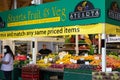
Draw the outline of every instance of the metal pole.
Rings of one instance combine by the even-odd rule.
[[[34,4],[38,5],[43,3],[43,0],[33,0],[33,4]]]
[[[99,38],[98,39],[98,54],[101,54],[101,34],[98,34]]]
[[[103,27],[102,40],[101,44],[102,48],[102,72],[106,72],[106,42],[105,38],[106,40],[105,28],[105,24],[103,24]]]
[[[17,9],[17,0],[14,0],[14,9]]]
[[[75,37],[76,41],[75,39],[76,48],[75,46],[76,54],[77,56],[79,53],[78,42],[78,34],[76,34],[76,39]]]
[[[36,0],[37,5],[38,4],[42,4],[43,0]]]
[[[35,41],[36,41],[34,37],[32,40],[32,60],[35,65],[36,61],[36,56],[35,45]]]

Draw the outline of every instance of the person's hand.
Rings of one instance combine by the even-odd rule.
[[[41,55],[41,53],[38,53],[38,55]]]

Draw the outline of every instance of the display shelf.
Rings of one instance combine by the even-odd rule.
[[[76,49],[65,48],[60,50],[73,50],[74,51]]]
[[[90,49],[79,49],[79,51],[90,51]]]
[[[77,43],[80,45],[89,45],[86,43]]]
[[[85,53],[85,52],[89,52],[90,51],[90,47],[88,43],[87,44],[85,39],[83,39],[83,37],[81,37],[80,35],[74,35],[70,38],[70,40],[68,40],[68,38],[67,38],[67,42],[64,43],[63,47],[61,48],[61,50],[68,51],[69,52],[69,51],[72,51],[72,52],[74,51],[74,53],[75,53],[79,55],[79,54]],[[75,38],[73,39],[73,38]],[[65,40],[66,41],[66,40]],[[69,42],[68,42],[69,41]]]
[[[106,49],[108,53],[111,52],[115,52],[119,54],[120,54],[120,42],[107,42],[106,45]]]
[[[64,43],[64,45],[75,45],[77,43]],[[78,43],[78,45],[89,45],[86,43]]]
[[[77,49],[80,51],[89,51],[91,49]],[[71,48],[72,49],[68,48],[65,48],[67,49],[61,49],[64,50],[76,50]]]
[[[75,43],[64,43],[64,45],[71,45],[71,44],[75,45]]]
[[[120,50],[120,48],[106,48],[109,50]]]

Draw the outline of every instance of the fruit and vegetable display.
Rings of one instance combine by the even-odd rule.
[[[29,60],[28,60],[26,55],[17,55],[16,57],[15,55],[14,66],[15,67],[19,67],[20,68],[25,65],[26,65],[31,61]]]
[[[22,67],[22,77],[28,77],[30,76],[25,73],[36,73],[35,70],[41,69],[41,70],[43,69],[48,70],[46,69],[56,70],[56,69],[64,71],[65,69],[76,70],[82,70],[91,71],[93,72],[92,76],[93,74],[92,80],[118,80],[120,79],[119,75],[120,75],[118,72],[114,73],[114,71],[119,71],[120,73],[120,58],[118,54],[118,53],[113,52],[107,53],[106,58],[106,68],[108,68],[112,69],[113,73],[112,72],[106,73],[102,72],[102,58],[101,54],[94,53],[94,50],[96,45],[93,45],[93,43],[91,39],[89,39],[89,36],[85,37],[81,37],[81,35],[79,35],[78,38],[79,38],[78,43],[78,49],[82,51],[83,50],[88,50],[82,54],[75,55],[74,53],[72,54],[70,53],[71,50],[74,51],[76,47],[75,40],[76,37],[74,36],[70,36],[66,38],[65,43],[63,46],[63,48],[67,48],[67,50],[64,50],[58,53],[52,53],[39,60],[36,61],[36,65],[27,65],[27,58],[24,56],[23,55],[17,56],[15,62],[14,60],[14,65],[23,64],[21,67]],[[34,75],[33,78],[37,78],[39,76]],[[28,66],[24,66],[24,64],[26,65]],[[96,42],[97,44],[97,41]],[[69,50],[70,48],[70,51]],[[80,54],[80,51],[79,52]],[[34,68],[36,69],[33,69]]]
[[[37,61],[37,65],[40,67],[45,68],[51,67],[52,68],[57,68],[62,69],[66,68],[75,69],[84,69],[97,71],[101,71],[102,67],[101,66],[101,57],[100,53],[99,55],[80,55],[78,56],[72,55],[67,52],[61,51],[63,52],[61,52],[58,54],[51,54],[47,56],[43,59]],[[120,68],[120,58],[118,56],[112,55],[107,55],[106,58],[107,63],[107,67],[111,67],[113,69],[111,70],[115,70],[119,68]],[[53,60],[55,61],[52,61]]]
[[[118,72],[107,72],[109,73],[103,72],[92,72],[92,80],[120,80],[120,73]]]
[[[16,57],[15,55],[15,60],[19,60],[21,61],[24,60],[22,61],[27,60],[27,56],[25,55],[17,55]]]
[[[28,60],[23,60],[25,61],[21,60],[23,61],[18,60],[14,60],[14,67],[16,67],[21,68],[21,67],[26,65],[29,64],[30,61]]]

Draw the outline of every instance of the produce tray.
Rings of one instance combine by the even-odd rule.
[[[35,75],[39,74],[39,72],[22,72],[22,74],[24,74]]]
[[[120,72],[115,72],[117,71],[113,72],[115,71],[111,72],[93,72],[92,75],[92,80],[120,80]]]
[[[92,80],[92,70],[87,70],[73,69],[64,69],[64,75],[63,79],[66,80]]]
[[[23,67],[22,68],[22,72],[35,72],[33,73],[38,72],[39,72],[39,68],[33,69],[35,68]]]
[[[27,77],[28,78],[33,79],[34,78],[38,79],[39,77],[39,68],[38,67],[26,66],[28,67],[24,66],[26,67],[22,67],[22,72],[21,77],[24,78],[26,78],[24,79],[26,80]]]

